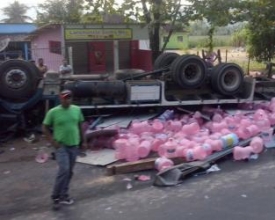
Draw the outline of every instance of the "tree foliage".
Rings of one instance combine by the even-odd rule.
[[[85,9],[87,12],[85,16],[85,21],[100,22],[104,21],[104,16],[109,15],[117,15],[123,17],[123,21],[127,23],[145,23],[148,28],[149,39],[150,43],[150,48],[152,51],[152,60],[154,61],[159,54],[160,50],[160,42],[159,38],[161,29],[162,26],[170,35],[175,28],[179,29],[183,26],[181,24],[187,23],[184,16],[181,3],[181,0],[124,0],[121,5],[116,4],[116,0],[85,0],[87,6]]]
[[[50,0],[46,2],[38,5],[36,22],[39,24],[40,23],[44,24],[47,23],[60,23],[64,22],[69,23],[76,23],[81,21],[83,6],[82,7],[83,1],[84,0]]]
[[[85,10],[86,12],[84,16],[83,17],[83,22],[96,23],[105,22],[107,17],[111,15],[123,15],[123,11],[119,10],[119,6],[115,0],[85,0]]]
[[[167,41],[175,28],[179,29],[185,25],[187,21],[181,0],[125,0],[122,6],[123,11],[124,9],[124,14],[128,21],[133,20],[139,22],[143,22],[147,24],[150,43],[150,48],[152,51],[152,60],[154,61],[160,53],[160,39],[159,39],[161,28],[164,28],[168,33]],[[162,51],[165,49],[163,47]]]
[[[25,4],[20,4],[19,2],[15,0],[15,1],[2,9],[2,12],[7,18],[2,19],[1,21],[5,23],[25,23],[32,20],[29,16],[26,15],[28,10],[29,10],[29,6],[28,8]]]
[[[248,21],[247,29],[249,30],[248,35],[248,41],[249,45],[248,50],[249,56],[259,61],[270,61],[273,57],[274,59],[275,51],[275,2],[272,0],[259,0],[254,2],[248,1],[246,2],[248,9],[245,15]]]
[[[242,11],[242,7],[241,0],[230,0],[232,1],[224,0],[187,0],[189,3],[189,7],[186,8],[186,12],[189,16],[191,20],[195,21],[197,20],[206,21],[209,26],[208,32],[209,40],[208,47],[209,51],[213,51],[213,36],[217,27],[221,27],[230,24],[232,24],[241,20],[240,14]]]

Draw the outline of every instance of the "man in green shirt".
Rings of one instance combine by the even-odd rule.
[[[65,204],[70,205],[74,203],[73,199],[70,198],[68,192],[69,188],[69,184],[73,174],[73,168],[75,164],[76,158],[78,154],[78,148],[80,144],[82,138],[81,129],[81,124],[84,120],[84,118],[80,108],[78,106],[71,104],[72,100],[72,92],[69,90],[65,90],[60,93],[60,102],[61,104],[51,109],[47,112],[45,117],[43,121],[43,131],[47,139],[55,148],[55,155],[59,168],[58,173],[56,178],[52,195],[53,203],[53,209],[57,211],[60,207],[60,204]]]

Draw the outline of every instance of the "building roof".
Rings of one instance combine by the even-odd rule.
[[[5,23],[0,23],[0,35],[3,34],[27,34],[32,32],[36,30],[38,25],[29,23],[15,24]]]
[[[27,37],[26,36],[26,40],[31,40],[36,37],[42,33],[47,31],[50,30],[58,28],[62,25],[60,24],[53,24],[49,23],[51,24],[47,24],[36,28],[36,29],[29,33]]]

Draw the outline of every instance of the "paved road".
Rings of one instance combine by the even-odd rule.
[[[261,154],[258,159],[247,162],[234,162],[231,157],[217,163],[221,171],[196,177],[188,178],[183,184],[173,187],[166,187],[162,188],[151,186],[156,172],[152,171],[142,173],[152,177],[151,181],[145,182],[131,181],[132,189],[127,189],[128,182],[124,178],[133,178],[134,174],[120,175],[109,177],[105,176],[105,169],[81,164],[77,164],[72,187],[72,194],[77,202],[72,206],[63,208],[57,212],[52,211],[49,197],[56,168],[55,161],[50,161],[44,164],[38,164],[33,161],[32,155],[22,157],[18,157],[8,160],[3,159],[5,153],[0,155],[0,186],[1,190],[0,205],[0,220],[76,220],[80,219],[107,220],[179,220],[183,219],[194,220],[222,220],[273,220],[275,207],[275,154],[270,150]]]

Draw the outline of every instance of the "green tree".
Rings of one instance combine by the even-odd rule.
[[[175,28],[179,29],[179,24],[187,23],[184,19],[182,7],[181,0],[125,0],[122,4],[118,5],[115,0],[85,0],[87,5],[85,9],[87,12],[84,17],[84,22],[103,22],[106,15],[117,15],[122,17],[125,19],[121,19],[126,23],[143,23],[147,24],[150,43],[150,48],[152,51],[152,60],[154,61],[160,53],[160,31],[163,26],[166,31],[167,30],[169,37]],[[162,47],[162,51],[164,50]]]
[[[5,23],[25,23],[33,20],[28,16],[26,15],[29,8],[25,4],[21,4],[17,1],[15,0],[15,1],[2,9],[2,12],[7,18],[2,19],[1,21]]]
[[[123,12],[120,8],[119,10],[119,6],[115,0],[85,0],[86,5],[85,8],[86,13],[85,14],[83,17],[82,21],[84,22],[93,23],[99,23],[104,22],[107,15],[121,15],[123,18]]]
[[[248,19],[248,23],[247,27],[249,31],[248,34],[248,45],[249,43],[248,51],[250,58],[254,58],[259,61],[271,61],[275,54],[275,13],[274,15],[275,7],[275,2],[272,0],[258,0],[253,2],[249,1],[246,2],[248,9],[244,15]]]
[[[248,29],[246,28],[242,28],[235,32],[232,36],[233,45],[237,47],[244,47],[246,45],[248,37]]]
[[[81,20],[83,8],[83,0],[50,0],[46,2],[38,5],[36,23],[42,23],[40,24],[51,23],[63,23],[61,22],[73,23],[80,22]]]
[[[190,6],[186,8],[186,12],[189,16],[191,20],[195,21],[198,20],[202,20],[206,22],[209,26],[208,33],[209,38],[208,47],[209,51],[213,51],[213,36],[217,27],[225,26],[231,23],[234,23],[241,20],[239,16],[240,12],[242,8],[241,0],[230,0],[232,1],[224,0],[186,0],[189,2]]]
[[[179,29],[179,23],[183,26],[187,23],[187,17],[186,17],[183,9],[184,7],[181,0],[125,0],[121,7],[124,12],[124,14],[128,20],[134,20],[140,22],[145,22],[148,28],[148,31],[150,43],[150,48],[152,51],[152,62],[156,59],[160,53],[160,31],[162,27],[168,32],[167,43],[172,33],[175,29]],[[164,46],[161,50],[162,53],[165,48],[165,43]]]

